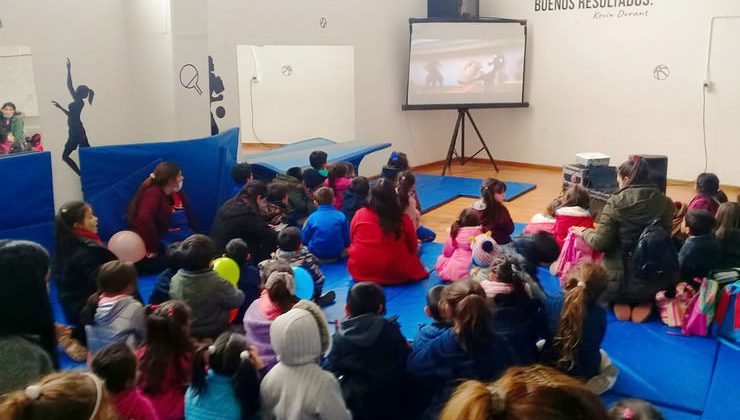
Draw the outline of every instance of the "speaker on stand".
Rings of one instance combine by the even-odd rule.
[[[479,0],[428,0],[428,18],[475,18],[479,17]]]

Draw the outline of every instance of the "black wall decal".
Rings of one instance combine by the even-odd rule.
[[[199,78],[199,74],[197,68],[192,64],[184,64],[180,70],[179,74],[180,82],[183,87],[187,89],[195,89],[198,95],[202,95],[202,90],[198,84]]]
[[[56,101],[52,101],[52,104],[67,116],[68,132],[68,138],[63,149],[62,159],[80,176],[80,171],[78,166],[74,160],[70,157],[71,153],[78,148],[90,147],[86,132],[81,119],[81,113],[84,107],[84,100],[87,99],[89,105],[92,105],[94,95],[94,91],[85,85],[80,85],[75,88],[72,81],[71,70],[71,61],[67,57],[67,86],[73,100],[66,109]]]
[[[209,79],[210,103],[219,102],[223,100],[223,93],[225,89],[222,79],[214,73],[215,69],[212,56],[208,56],[209,68]],[[215,118],[213,108],[211,105],[211,134],[214,135],[219,133],[220,131]],[[224,107],[219,105],[215,110],[215,116],[220,119],[224,118],[226,111]]]

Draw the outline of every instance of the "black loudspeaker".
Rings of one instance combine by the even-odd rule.
[[[428,0],[428,17],[431,18],[459,18],[457,17],[475,18],[479,17],[479,0]]]
[[[630,160],[634,156],[638,156],[647,163],[649,171],[649,178],[650,182],[656,185],[664,193],[666,192],[667,182],[667,178],[668,160],[667,156],[659,155],[646,155],[641,154],[637,155],[630,155]]]

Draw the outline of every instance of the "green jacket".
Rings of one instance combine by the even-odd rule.
[[[13,147],[13,151],[16,152],[27,150],[25,141],[24,132],[24,121],[20,116],[16,115],[10,118],[9,128],[13,133],[15,139]]]
[[[315,211],[316,207],[313,201],[309,196],[302,182],[296,178],[285,174],[277,174],[273,181],[284,184],[288,187],[288,209],[287,213],[290,220],[297,216],[296,219],[301,219],[306,217]]]
[[[650,301],[656,292],[667,286],[671,279],[656,279],[646,282],[637,280],[628,269],[625,274],[624,259],[625,252],[631,252],[645,227],[656,219],[660,220],[663,227],[669,232],[671,231],[674,206],[671,200],[652,185],[635,185],[626,187],[610,197],[603,209],[597,229],[586,229],[583,233],[583,239],[597,251],[605,253],[604,264],[609,274],[609,286],[603,299],[608,302],[627,303],[641,303]]]

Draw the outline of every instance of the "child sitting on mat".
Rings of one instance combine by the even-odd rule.
[[[418,239],[422,242],[433,242],[437,235],[431,230],[421,225],[421,207],[415,187],[416,183],[416,176],[410,171],[404,171],[398,174],[397,183],[397,192],[400,205],[406,214],[408,214],[414,224]]]
[[[546,211],[550,217],[554,217],[555,221],[554,229],[553,233],[557,242],[559,247],[562,247],[570,228],[574,226],[578,226],[586,228],[594,228],[594,222],[589,210],[590,206],[590,197],[588,191],[579,185],[573,185],[564,191],[563,195],[551,202]]]
[[[191,319],[189,306],[179,301],[169,301],[159,305],[148,305],[147,310],[147,337],[143,345],[136,353],[139,362],[137,380],[137,388],[150,399],[160,420],[178,420],[184,418],[184,396],[189,380],[193,345],[190,338],[190,331]]]
[[[334,193],[334,200],[333,205],[338,210],[342,210],[343,198],[343,194],[350,186],[354,172],[354,168],[352,164],[347,162],[341,162],[332,166],[329,170],[328,176],[323,185],[332,189]]]
[[[244,293],[245,298],[240,306],[236,316],[232,321],[232,324],[241,324],[243,319],[244,314],[253,301],[259,297],[261,283],[259,271],[255,265],[251,262],[251,255],[248,250],[246,242],[240,238],[234,238],[229,241],[226,246],[224,256],[231,259],[236,262],[239,267],[240,273],[237,288]]]
[[[717,176],[712,173],[703,173],[697,176],[696,185],[696,196],[692,198],[688,205],[688,211],[695,210],[706,210],[714,216],[720,204],[728,201],[726,194],[720,190],[720,182]]]
[[[136,386],[137,359],[133,351],[124,343],[120,341],[109,345],[98,352],[92,361],[91,366],[93,373],[103,380],[116,412],[121,419],[150,420],[158,419],[151,402]]]
[[[421,326],[413,342],[416,344],[422,343],[435,338],[443,332],[450,326],[444,316],[440,307],[440,303],[441,295],[445,285],[436,285],[429,289],[426,296],[426,306],[424,307],[424,311],[427,317],[434,321],[430,324]]]
[[[328,171],[326,167],[328,155],[323,151],[318,150],[310,153],[309,158],[310,168],[305,169],[303,173],[303,181],[310,193],[312,192],[322,185],[328,176]]]
[[[335,302],[335,291],[328,291],[326,294],[322,293],[324,282],[324,276],[319,266],[319,262],[306,246],[302,245],[301,233],[299,229],[294,227],[290,227],[281,231],[278,237],[278,249],[273,255],[272,260],[282,261],[287,263],[294,267],[299,267],[304,269],[311,275],[313,282],[313,296],[310,298],[320,306],[327,306]],[[270,260],[261,262],[259,265],[261,269],[271,262]]]
[[[255,347],[250,347],[244,335],[232,332],[224,332],[212,344],[206,343],[197,349],[193,357],[191,383],[185,395],[185,419],[208,419],[237,420],[253,418],[259,412],[259,387],[261,379],[259,371],[264,365]]]
[[[608,356],[600,349],[607,327],[606,310],[597,303],[600,297],[606,289],[608,276],[602,265],[595,263],[583,263],[570,272],[564,287],[565,291],[564,296],[549,298],[544,310],[547,320],[545,328],[545,342],[542,354],[543,361],[571,376],[583,379],[590,390],[597,394],[604,393],[614,385],[619,370],[610,363]]]
[[[480,211],[480,219],[483,232],[491,232],[494,240],[500,245],[508,244],[511,240],[511,235],[514,231],[515,226],[507,208],[503,204],[505,200],[506,184],[500,180],[489,178],[483,182],[481,189],[481,199],[473,205],[473,209]]]
[[[238,194],[242,190],[246,183],[253,179],[253,175],[251,165],[245,162],[236,164],[232,169],[231,174],[233,182],[234,180],[235,185],[230,196],[232,197]]]
[[[278,232],[287,226],[288,216],[287,218],[288,188],[284,184],[272,182],[267,187],[266,200],[260,204],[260,211],[270,227]]]
[[[93,355],[102,348],[116,341],[124,341],[134,349],[144,339],[146,334],[144,306],[131,295],[136,290],[137,278],[137,272],[135,267],[132,263],[116,260],[103,264],[100,268],[97,275],[99,291],[91,296],[83,310],[82,317],[86,324],[86,336],[89,355]]]
[[[346,250],[350,243],[349,224],[344,214],[333,206],[335,196],[331,188],[321,187],[314,194],[318,206],[316,211],[308,217],[302,231],[303,242],[314,255],[321,260],[335,261],[346,255]]]
[[[303,182],[303,173],[300,167],[292,167],[287,170],[286,174],[277,174],[274,179],[273,183],[284,185],[287,189],[288,202],[287,203],[287,222],[289,226],[302,226],[309,215],[315,211],[315,205],[311,196],[310,198],[306,188]]]
[[[443,254],[438,257],[435,267],[441,279],[445,281],[454,281],[469,276],[472,259],[472,240],[476,237],[481,234],[480,219],[477,211],[471,208],[467,208],[462,210],[458,218],[450,227],[450,233],[444,244]]]
[[[388,179],[395,182],[397,178],[399,173],[407,170],[410,168],[407,156],[406,154],[401,152],[393,151],[388,159],[387,164],[383,166],[381,173],[381,177]]]
[[[690,210],[686,215],[685,220],[688,227],[690,236],[685,241],[678,255],[681,279],[692,285],[697,291],[701,285],[694,282],[695,278],[705,278],[711,270],[719,268],[721,264],[721,251],[719,242],[713,233],[715,222],[714,216],[708,210]]]
[[[358,209],[368,206],[367,205],[370,186],[369,181],[366,177],[358,176],[353,178],[348,189],[343,193],[344,197],[342,207],[342,211],[345,215],[349,223]]]
[[[181,250],[183,261],[183,267],[173,276],[170,287],[170,295],[172,299],[180,300],[188,304],[192,311],[192,321],[191,330],[194,337],[199,338],[214,338],[229,327],[229,311],[239,307],[244,299],[244,294],[211,268],[211,261],[215,253],[215,248],[211,239],[204,235],[197,234],[189,237],[182,243]]]
[[[344,398],[355,419],[405,419],[409,417],[406,411],[408,390],[405,369],[406,361],[410,348],[394,318],[388,319],[384,317],[386,310],[385,295],[382,286],[369,282],[360,282],[352,286],[348,294],[345,309],[348,318],[341,322],[333,338],[332,350],[324,364],[324,369],[333,372],[338,378],[342,378],[340,384]]]

